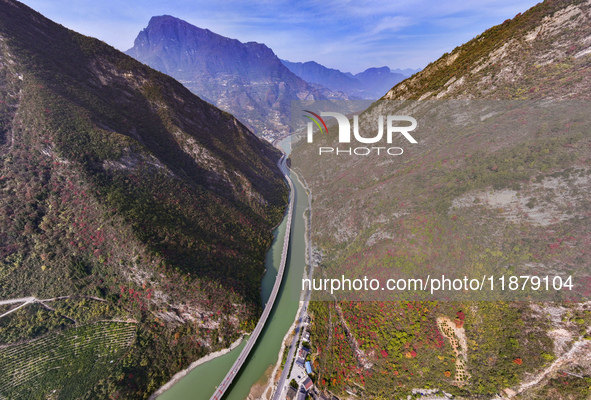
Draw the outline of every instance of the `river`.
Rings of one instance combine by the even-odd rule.
[[[303,276],[305,265],[305,223],[303,214],[308,205],[306,192],[299,182],[296,176],[283,166],[284,172],[292,177],[295,190],[295,205],[291,231],[290,245],[284,278],[274,306],[266,325],[243,367],[224,397],[228,400],[245,400],[252,386],[266,382],[270,371],[277,361],[282,340],[295,319],[299,303],[293,299],[300,296],[292,295],[292,285],[288,283],[295,279],[300,280]],[[222,356],[201,365],[191,371],[171,388],[158,397],[158,400],[208,400],[240,354],[245,342],[243,341],[237,348]],[[262,297],[263,305],[267,302],[275,281],[282,252],[286,221],[285,219],[274,232],[275,238],[271,247],[267,254],[266,265],[267,270],[262,280]],[[291,139],[287,138],[280,142],[280,148],[289,156]]]

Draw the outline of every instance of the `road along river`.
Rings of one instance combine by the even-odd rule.
[[[299,303],[293,299],[300,297],[291,293],[292,287],[290,282],[294,279],[301,280],[305,265],[305,223],[303,214],[308,205],[306,192],[292,172],[282,165],[283,172],[292,177],[294,189],[294,208],[291,229],[289,250],[282,283],[277,295],[274,306],[256,343],[232,384],[222,398],[230,400],[244,400],[253,385],[264,383],[271,367],[276,363],[282,340],[294,321]],[[239,347],[224,355],[195,368],[168,390],[158,397],[158,400],[209,400],[230,369],[244,347],[244,341]],[[267,270],[262,283],[262,295],[263,305],[269,299],[277,274],[283,248],[286,224],[285,219],[274,233],[276,238],[267,255],[266,266]],[[282,149],[288,156],[290,140],[289,138],[279,143]]]

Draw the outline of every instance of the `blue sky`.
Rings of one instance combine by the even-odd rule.
[[[265,43],[281,58],[300,62],[314,60],[328,67],[356,73],[370,67],[421,68],[445,53],[476,36],[486,29],[530,8],[538,2],[534,0],[478,0],[471,2],[462,1],[414,0],[337,1],[333,0],[255,0],[245,1],[229,0],[211,1],[193,0],[139,1],[101,0],[24,0],[23,2],[53,20],[81,33],[98,38],[121,50],[130,49],[138,32],[146,26],[151,16],[167,14],[183,19],[195,25],[244,42],[253,41]]]

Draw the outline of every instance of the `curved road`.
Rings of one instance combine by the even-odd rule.
[[[283,155],[278,162],[278,166],[282,171],[289,185],[290,191],[290,201],[288,207],[287,222],[281,259],[277,276],[271,294],[262,314],[256,326],[239,356],[210,399],[211,400],[217,400],[221,399],[237,374],[254,346],[260,334],[266,323],[268,317],[272,309],[281,284],[286,263],[289,246],[289,242],[295,194],[293,184],[289,176],[283,170],[285,155]]]

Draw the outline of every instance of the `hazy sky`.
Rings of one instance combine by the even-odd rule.
[[[329,67],[355,73],[370,67],[388,66],[392,68],[421,68],[490,27],[512,17],[536,4],[537,0],[478,0],[474,1],[456,0],[445,1],[433,0],[377,0],[373,1],[293,0],[222,0],[218,1],[188,0],[143,1],[125,0],[24,0],[23,2],[56,22],[81,33],[98,38],[121,50],[130,48],[139,31],[146,27],[151,16],[167,14],[183,19],[195,25],[243,42],[254,41],[265,43],[281,58],[300,62],[313,60]]]

